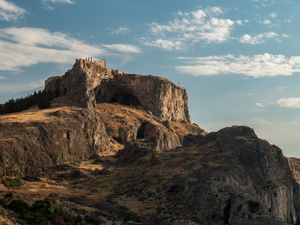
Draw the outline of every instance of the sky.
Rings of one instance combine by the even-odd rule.
[[[61,75],[71,67],[76,58],[92,57],[96,59],[106,58],[110,68],[125,70],[130,73],[151,74],[165,77],[177,84],[186,88],[189,96],[189,104],[192,121],[209,132],[233,125],[246,125],[254,128],[258,136],[280,147],[287,156],[300,157],[300,4],[299,0],[152,0],[32,0],[0,0],[0,102],[27,94],[43,87],[45,78],[55,75]]]

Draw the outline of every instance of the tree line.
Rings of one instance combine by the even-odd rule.
[[[15,99],[11,99],[4,103],[5,104],[0,104],[0,114],[6,114],[18,112],[23,111],[31,107],[36,105],[41,109],[49,108],[51,105],[51,101],[54,97],[54,96],[43,91],[40,91],[36,92],[36,90],[33,94],[26,96],[28,97],[23,97]]]

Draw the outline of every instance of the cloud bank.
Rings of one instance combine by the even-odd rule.
[[[74,4],[76,3],[75,0],[42,0],[42,3],[49,9],[54,9],[54,5],[57,4]]]
[[[15,27],[0,29],[0,70],[11,71],[17,71],[24,67],[40,63],[69,63],[73,62],[75,58],[80,58],[90,56],[96,58],[101,56],[104,54],[109,55],[110,53],[121,54],[129,54],[140,53],[141,51],[138,47],[126,44],[122,44],[102,45],[104,44],[95,45],[89,44],[81,40],[76,39],[64,33],[58,32],[51,32],[45,29],[26,27],[19,28]]]
[[[0,0],[0,20],[5,21],[14,21],[20,19],[26,12],[26,10],[9,1],[5,0]]]
[[[204,9],[200,9],[188,12],[183,12],[179,11],[176,15],[175,18],[164,24],[154,22],[149,25],[150,30],[151,38],[144,38],[143,41],[145,45],[157,47],[168,50],[178,50],[189,43],[196,43],[200,42],[209,43],[221,43],[227,41],[230,37],[234,25],[242,25],[244,21],[238,20],[233,20],[222,17],[224,11],[219,7],[209,7]]]
[[[256,35],[244,34],[244,35],[240,37],[239,41],[242,43],[254,45],[265,43],[268,40],[274,40],[280,42],[283,38],[287,38],[289,36],[285,34],[280,34],[273,32],[266,32],[264,33],[260,33]]]
[[[180,72],[196,76],[208,76],[226,74],[237,74],[249,76],[257,78],[260,77],[288,76],[289,76],[295,73],[300,72],[300,56],[294,56],[290,57],[283,55],[275,55],[266,53],[252,56],[238,55],[240,56],[228,55],[217,56],[199,57],[182,57],[178,58],[184,65],[177,66],[176,70]]]

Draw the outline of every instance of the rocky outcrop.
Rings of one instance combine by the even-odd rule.
[[[142,146],[133,141],[128,142],[123,150],[119,151],[117,155],[112,157],[99,158],[79,164],[66,164],[48,169],[40,180],[32,183],[26,183],[20,190],[6,189],[19,195],[21,189],[23,197],[17,197],[28,203],[28,207],[24,209],[27,213],[20,213],[16,207],[10,207],[13,202],[14,197],[6,197],[3,192],[0,202],[9,202],[6,207],[14,211],[18,218],[28,220],[28,215],[36,213],[31,209],[30,200],[34,194],[34,201],[49,201],[51,208],[55,208],[56,203],[66,213],[64,219],[71,215],[82,218],[88,224],[149,224],[180,225],[184,224],[205,225],[278,225],[298,224],[299,219],[299,186],[295,181],[290,170],[286,159],[282,154],[281,150],[256,136],[252,129],[245,127],[231,127],[205,135],[189,135],[184,138],[184,145],[170,151],[157,152],[149,145]],[[34,192],[35,187],[39,187],[40,192]],[[45,220],[52,218],[45,215]],[[48,196],[50,189],[52,194]],[[52,211],[46,211],[51,215]]]
[[[114,79],[109,79],[102,82],[96,90],[96,98],[97,102],[117,102],[122,104],[140,106],[146,111],[150,112],[161,120],[175,121],[190,122],[187,100],[188,100],[186,90],[173,84],[173,83],[163,78],[152,76],[145,76],[129,74],[126,74],[122,76],[115,76]]]
[[[57,97],[61,97],[58,102],[62,105],[73,105],[86,108],[93,108],[95,105],[95,100],[94,89],[101,83],[102,79],[106,79],[112,77],[111,70],[108,69],[94,62],[88,60],[78,59],[71,70],[68,71],[62,76],[51,77],[46,80],[45,85],[45,92],[51,94]]]
[[[174,84],[168,80],[161,77],[124,74],[124,72],[117,70],[111,70],[107,68],[105,64],[88,60],[78,59],[71,70],[62,76],[51,77],[45,81],[45,92],[61,98],[55,100],[60,105],[73,105],[90,108],[95,106],[95,95],[98,103],[108,103],[117,102],[121,104],[128,105],[140,106],[146,111],[150,112],[161,120],[175,121],[190,122],[187,100],[188,100],[186,90]]]
[[[107,69],[105,61],[94,62],[90,60],[78,59],[71,70],[67,71],[63,76],[52,77],[46,80],[44,92],[56,97],[52,102],[52,109],[44,111],[35,111],[29,114],[24,114],[19,116],[13,115],[11,122],[7,122],[9,116],[0,117],[0,132],[3,136],[0,141],[2,165],[0,170],[0,174],[10,174],[19,175],[34,174],[44,170],[50,166],[68,161],[83,160],[97,154],[104,156],[114,154],[130,142],[136,141],[150,145],[152,150],[158,152],[177,148],[182,145],[184,136],[188,134],[202,134],[202,130],[196,125],[190,124],[187,106],[187,98],[186,91],[165,79],[151,76],[125,75],[121,71]],[[122,103],[118,106],[121,110],[123,104],[123,116],[127,117],[122,121],[117,117],[118,113],[111,105],[107,111],[98,107],[96,102],[95,89],[97,96],[97,100]],[[117,85],[109,89],[110,84]],[[172,127],[172,122],[178,124]],[[30,119],[24,121],[22,117]],[[46,120],[39,120],[40,116]],[[133,105],[133,107],[124,105]]]
[[[86,159],[97,154],[104,154],[112,148],[109,136],[105,132],[104,124],[99,119],[96,124],[94,118],[91,117],[88,109],[62,107],[42,111],[3,116],[0,117],[0,175],[32,175],[37,174],[53,165],[60,164],[67,162],[74,162]]]
[[[299,195],[298,186],[293,178],[286,159],[280,149],[257,137],[251,128],[244,127],[233,127],[203,136],[194,137],[190,136],[186,138],[184,147],[154,156],[150,154],[147,162],[145,155],[134,162],[134,170],[127,171],[131,178],[130,183],[125,181],[128,177],[121,178],[120,184],[117,185],[117,190],[126,195],[132,195],[139,198],[151,200],[153,204],[167,206],[161,208],[155,217],[162,224],[203,224],[207,225],[226,224],[234,225],[247,224],[255,225],[262,224],[294,224],[299,220],[298,201]],[[147,171],[148,165],[152,165],[151,171]],[[123,163],[126,158],[120,153]],[[130,151],[126,149],[128,155]]]
[[[161,122],[157,117],[146,112],[141,108],[117,104],[100,103],[102,104],[97,104],[97,111],[98,115],[104,122],[107,134],[119,143],[121,144],[120,149],[130,142],[142,142],[150,144],[153,150],[159,152],[166,150],[170,150],[182,146],[183,140],[186,135],[206,135],[205,131],[199,128],[198,125],[186,122],[168,121]]]

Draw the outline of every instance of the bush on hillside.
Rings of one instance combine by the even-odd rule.
[[[52,95],[48,94],[43,91],[38,91],[40,92],[34,92],[34,93],[23,98],[11,99],[6,102],[7,103],[1,104],[0,105],[0,114],[6,114],[18,112],[23,111],[31,107],[36,105],[40,108],[42,109],[49,108],[51,105],[51,100],[55,97]]]

